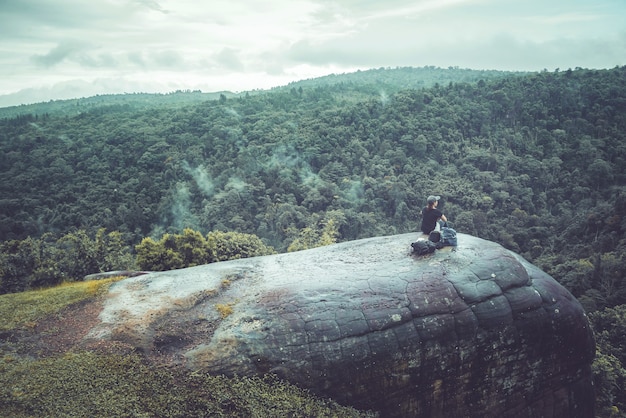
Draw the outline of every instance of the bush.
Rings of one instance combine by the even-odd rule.
[[[271,247],[264,244],[260,238],[255,235],[235,232],[228,232],[214,231],[207,234],[207,243],[209,247],[214,255],[213,261],[222,261],[259,256],[265,255],[274,254],[275,250]]]
[[[141,269],[155,271],[163,271],[188,267],[216,262],[272,254],[276,253],[273,248],[264,244],[261,239],[254,235],[235,232],[228,232],[214,231],[207,234],[206,239],[198,232],[191,229],[185,229],[183,234],[165,234],[158,242],[150,238],[145,238],[135,248],[137,252],[137,263]]]
[[[588,314],[593,327],[597,345],[597,354],[593,364],[594,382],[596,389],[596,403],[599,416],[614,417],[626,417],[626,368],[624,368],[626,361],[626,305],[621,305],[614,308],[608,308]]]
[[[78,230],[64,235],[57,239],[53,234],[45,234],[39,239],[28,238],[24,240],[13,240],[0,243],[0,293],[9,293],[25,291],[37,287],[51,286],[64,282],[79,281],[89,274],[114,270],[131,270],[135,268],[135,262],[129,246],[124,243],[120,232],[114,231],[106,234],[104,229],[98,229],[93,238],[84,230]]]

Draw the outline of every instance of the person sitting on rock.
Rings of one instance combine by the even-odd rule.
[[[447,223],[447,219],[443,213],[438,209],[437,210],[438,202],[441,198],[440,196],[430,195],[427,199],[427,206],[422,209],[422,216],[421,231],[425,234],[429,234],[433,231],[440,231],[441,227],[439,221],[441,220]]]

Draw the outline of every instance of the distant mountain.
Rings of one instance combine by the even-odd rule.
[[[450,67],[446,69],[433,66],[425,66],[423,67],[411,67],[381,68],[342,74],[333,74],[326,76],[289,83],[287,86],[277,87],[272,90],[279,90],[305,88],[323,87],[341,83],[362,86],[369,85],[378,89],[385,89],[387,93],[394,93],[400,90],[409,89],[429,88],[437,85],[444,86],[450,83],[466,82],[470,83],[484,80],[531,74],[527,72],[513,72],[490,70],[481,70],[463,69],[456,67]]]
[[[204,93],[197,91],[186,90],[188,91],[177,91],[165,94],[149,93],[107,94],[75,99],[60,100],[0,108],[0,118],[12,118],[25,115],[61,115],[74,116],[97,108],[106,107],[126,108],[130,110],[145,110],[156,107],[189,105],[209,100],[217,100],[222,94],[226,97],[237,97],[236,93],[226,92]]]
[[[444,86],[452,82],[473,82],[516,75],[523,75],[529,73],[485,70],[460,69],[456,67],[442,68],[430,66],[416,68],[412,67],[383,68],[340,74],[336,74],[294,82],[267,90],[257,90],[240,93],[226,91],[206,93],[196,90],[180,90],[166,94],[149,93],[104,94],[74,99],[54,100],[18,106],[0,107],[0,119],[28,115],[62,115],[73,116],[101,107],[116,107],[131,110],[145,110],[156,107],[169,106],[174,107],[219,99],[222,95],[228,98],[264,92],[278,92],[292,89],[324,87],[342,84],[344,91],[368,95],[392,94],[400,90],[426,88],[438,85]]]

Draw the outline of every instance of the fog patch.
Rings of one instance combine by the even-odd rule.
[[[271,152],[269,161],[267,164],[268,168],[282,167],[292,168],[301,165],[303,162],[298,152],[291,146],[283,145],[279,145]]]
[[[43,132],[44,131],[43,128],[36,123],[34,122],[29,122],[29,125],[34,128],[39,132]]]
[[[361,180],[354,180],[344,179],[341,184],[341,194],[342,198],[356,205],[363,203],[364,199],[364,188],[363,184]]]
[[[384,90],[381,90],[380,93],[380,101],[383,107],[387,105],[389,101],[389,98],[387,94]]]
[[[321,185],[325,183],[323,179],[316,173],[312,171],[310,167],[306,165],[298,172],[301,182],[306,185],[310,186]]]
[[[230,107],[225,107],[224,109],[225,113],[238,119],[242,118],[241,117],[239,113],[234,109]]]
[[[248,186],[248,183],[247,183],[238,177],[230,177],[225,187],[225,189],[232,189],[237,191],[241,191],[245,190]]]
[[[194,168],[189,165],[187,161],[183,161],[182,166],[183,170],[189,174],[193,179],[198,188],[205,196],[210,197],[214,194],[215,186],[213,181],[209,173],[203,165],[200,165]]]
[[[217,201],[227,199],[230,194],[234,193],[241,198],[241,194],[248,191],[250,185],[238,177],[231,177],[225,185],[222,190],[217,193],[213,196],[214,201]]]
[[[175,230],[181,231],[185,228],[198,229],[198,221],[195,215],[191,211],[191,194],[188,185],[185,183],[178,183],[174,195],[174,199],[171,210],[172,219],[171,226],[175,228]]]

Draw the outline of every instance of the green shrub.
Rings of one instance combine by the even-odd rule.
[[[626,417],[626,404],[624,404],[623,387],[626,380],[626,371],[620,361],[614,356],[609,354],[605,354],[598,350],[597,354],[592,366],[593,373],[594,389],[596,397],[596,402],[597,416],[616,418],[622,418]]]
[[[264,244],[261,239],[255,235],[235,232],[212,231],[207,234],[207,243],[214,255],[214,261],[222,261],[259,256],[272,254],[276,253],[273,248]]]
[[[131,270],[135,268],[135,263],[129,247],[124,243],[121,232],[115,231],[105,234],[105,229],[101,228],[94,234],[93,239],[84,229],[62,235],[58,240],[53,234],[44,234],[38,239],[29,238],[22,240],[13,240],[0,243],[0,293],[8,293],[19,292],[38,287],[50,286],[69,281],[79,281],[89,274],[114,270]]]
[[[613,308],[607,308],[588,314],[594,331],[597,347],[597,353],[593,365],[593,369],[597,408],[599,416],[614,417],[626,417],[626,363],[626,305],[620,305]]]
[[[233,232],[214,231],[207,234],[206,238],[196,231],[188,228],[181,234],[164,234],[160,240],[156,241],[151,238],[145,238],[135,247],[137,254],[137,263],[141,269],[155,271],[163,271],[200,265],[214,262],[265,255],[275,253],[273,248],[265,245],[256,235]]]
[[[322,220],[319,224],[314,227],[306,227],[299,231],[298,236],[288,247],[287,251],[291,252],[324,246],[336,243],[339,235],[338,226],[338,221],[331,217],[331,218]]]

